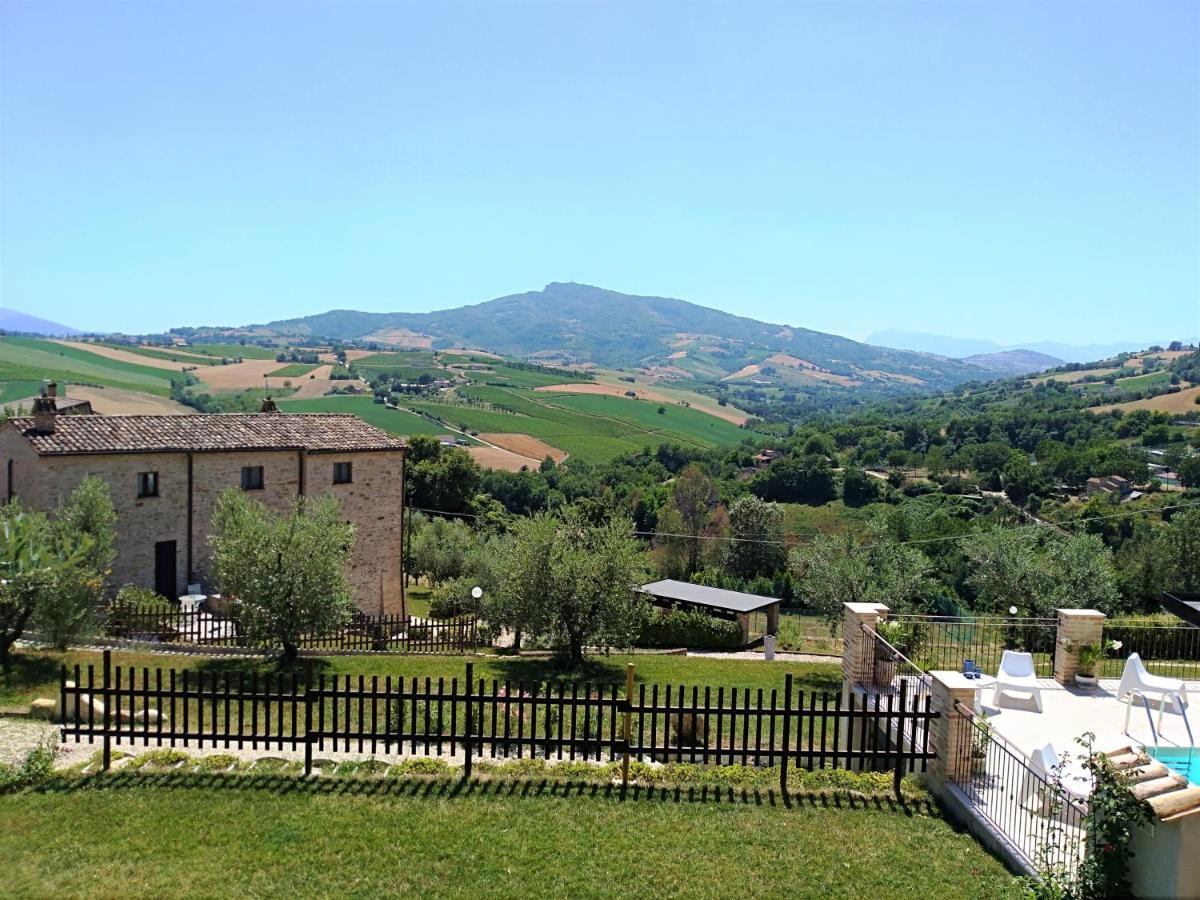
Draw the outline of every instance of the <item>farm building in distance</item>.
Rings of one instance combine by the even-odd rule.
[[[297,497],[331,495],[340,501],[344,518],[357,527],[348,575],[356,604],[366,613],[404,614],[401,560],[405,444],[349,414],[279,414],[275,413],[157,416],[59,415],[53,395],[36,398],[33,416],[10,419],[0,427],[0,495],[6,502],[18,497],[27,509],[48,511],[60,505],[84,476],[97,475],[109,484],[118,519],[115,530],[117,557],[111,578],[116,587],[127,583],[150,587],[170,599],[179,596],[188,583],[203,582],[211,559],[209,544],[212,516],[219,495],[230,487],[240,487],[276,511],[286,511]]]
[[[781,600],[774,598],[722,589],[669,579],[665,579],[644,585],[640,589],[652,606],[664,613],[672,610],[699,611],[715,618],[737,621],[742,629],[742,644],[748,644],[765,635],[777,635]]]

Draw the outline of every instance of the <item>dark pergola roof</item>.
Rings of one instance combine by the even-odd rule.
[[[652,596],[697,606],[702,606],[737,613],[750,613],[780,603],[779,599],[684,582],[668,579],[642,585],[641,591]]]

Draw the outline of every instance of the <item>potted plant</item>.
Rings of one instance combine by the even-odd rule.
[[[982,773],[986,770],[988,745],[991,741],[993,729],[986,712],[980,714],[977,726],[972,730],[970,744],[971,768],[973,773]]]
[[[1067,650],[1076,654],[1077,658],[1077,669],[1075,677],[1076,684],[1085,689],[1089,690],[1095,688],[1098,682],[1096,671],[1097,665],[1105,656],[1108,651],[1115,651],[1121,648],[1121,641],[1110,641],[1101,644],[1087,643],[1075,643],[1068,640],[1064,642]]]

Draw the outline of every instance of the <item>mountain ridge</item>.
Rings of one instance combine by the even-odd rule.
[[[1110,358],[1124,352],[1136,352],[1154,344],[1167,345],[1171,339],[1159,341],[1119,341],[1106,344],[1086,344],[1078,345],[1055,341],[1035,341],[1004,345],[985,338],[964,338],[925,332],[901,329],[886,329],[867,335],[865,342],[909,351],[931,353],[957,359],[1013,351],[1026,351],[1047,355],[1069,363],[1082,363]],[[1178,336],[1186,343],[1193,341],[1194,337]]]
[[[674,298],[625,294],[575,282],[551,282],[543,290],[514,294],[451,309],[422,313],[370,313],[353,310],[338,310],[248,327],[255,333],[284,334],[442,348],[460,346],[479,347],[507,355],[567,363],[591,363],[611,367],[650,367],[684,376],[723,378],[782,354],[787,360],[772,377],[798,384],[822,383],[826,387],[848,381],[896,386],[918,384],[941,387],[987,377],[980,367],[952,359],[867,344],[800,326],[767,323]]]
[[[81,330],[54,322],[13,309],[0,307],[0,330],[53,337],[78,335],[83,333]]]

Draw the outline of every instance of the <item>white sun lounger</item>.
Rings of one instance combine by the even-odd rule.
[[[1177,713],[1183,710],[1176,709],[1175,694],[1185,709],[1188,703],[1185,682],[1181,679],[1175,679],[1149,674],[1138,653],[1133,653],[1127,659],[1118,689],[1117,700],[1126,700],[1131,693],[1136,693],[1160,704],[1169,703],[1172,711]]]
[[[1030,757],[1030,769],[1051,785],[1057,784],[1069,797],[1085,806],[1093,791],[1094,780],[1090,772],[1081,762],[1071,760],[1061,765],[1058,755],[1052,744],[1048,744],[1033,751]],[[1028,780],[1026,799],[1032,798],[1044,785],[1036,778],[1030,776]],[[1042,797],[1043,803],[1050,801],[1050,797]]]
[[[1034,660],[1031,654],[1017,651],[1004,650],[996,678],[993,705],[999,709],[1002,692],[1009,691],[1030,694],[1039,713],[1043,711],[1041,692],[1037,679]]]

